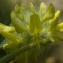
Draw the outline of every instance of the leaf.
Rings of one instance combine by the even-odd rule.
[[[34,12],[34,7],[32,3],[30,2],[28,2],[28,6],[31,12],[31,14],[34,14],[35,10]]]
[[[26,31],[26,28],[21,21],[19,23],[19,19],[15,16],[15,14],[13,10],[11,13],[11,19],[12,23],[14,26],[17,32],[20,33]]]
[[[49,20],[53,18],[55,14],[55,9],[53,5],[54,4],[50,4],[43,18],[42,17],[42,22]]]
[[[30,27],[30,32],[32,33],[36,32],[35,33],[40,33],[42,31],[42,27],[39,16],[37,15],[39,14],[34,14],[30,16],[30,24],[29,29]],[[37,30],[38,31],[36,31],[36,30]]]
[[[46,4],[43,2],[41,2],[39,12],[39,16],[42,18],[43,17],[45,13],[47,8],[46,9]]]

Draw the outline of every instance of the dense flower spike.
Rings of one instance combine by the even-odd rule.
[[[33,3],[29,2],[27,4],[29,9],[26,8],[24,4],[20,5],[21,6],[17,5],[16,4],[15,8],[11,13],[11,18],[12,26],[7,26],[3,24],[0,23],[0,34],[4,37],[9,41],[7,44],[3,45],[3,49],[8,53],[10,53],[18,49],[23,46],[25,46],[31,43],[35,44],[33,43],[35,43],[38,48],[39,49],[40,49],[40,45],[41,43],[44,44],[48,42],[48,41],[55,42],[63,40],[63,22],[62,22],[58,24],[59,19],[60,15],[60,11],[58,9],[56,13],[55,14],[55,9],[53,4],[51,3],[47,9],[47,7],[45,3],[43,2],[41,2],[38,12],[35,12],[34,6]],[[31,53],[35,53],[37,52],[36,47],[34,51],[34,49],[30,50],[33,52],[28,51],[24,52],[25,53],[20,54],[13,59],[15,60],[11,60],[11,61],[10,63],[16,62],[17,63],[28,63],[28,62],[30,63],[32,62],[29,62],[30,56],[33,56],[32,61],[33,59],[32,63],[34,60],[34,63],[38,62],[36,61],[37,57],[37,54],[33,54]]]

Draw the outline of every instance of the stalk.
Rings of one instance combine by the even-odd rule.
[[[35,47],[37,45],[34,43],[30,43],[32,44],[29,44],[18,49],[18,50],[11,53],[7,55],[0,59],[0,63],[6,63],[14,58],[21,53],[25,52],[26,51]]]

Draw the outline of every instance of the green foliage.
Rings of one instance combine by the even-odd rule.
[[[19,6],[20,5],[16,5],[14,10],[12,10],[11,15],[11,20],[12,24],[11,26],[7,26],[3,24],[0,23],[0,34],[8,40],[7,44],[5,44],[3,45],[3,49],[7,54],[6,56],[0,59],[0,63],[4,63],[8,61],[10,61],[10,63],[16,63],[14,62],[19,63],[31,63],[32,60],[32,63],[37,63],[38,61],[37,50],[40,50],[41,48],[41,43],[42,45],[48,43],[48,41],[53,42],[55,42],[63,40],[63,22],[58,24],[59,19],[60,15],[60,11],[58,10],[55,14],[55,9],[53,4],[50,4],[48,8],[47,8],[45,3],[43,2],[42,1],[40,5],[39,12],[37,13],[35,13],[34,6],[31,2],[28,2],[28,5],[30,13],[29,13],[27,9],[27,12],[24,4],[23,4]]]

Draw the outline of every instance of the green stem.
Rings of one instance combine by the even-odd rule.
[[[15,56],[19,55],[19,54],[28,50],[35,47],[37,45],[34,43],[30,43],[32,44],[29,44],[18,49],[18,50],[11,53],[7,55],[0,59],[0,63],[6,63],[14,58],[15,58]]]

